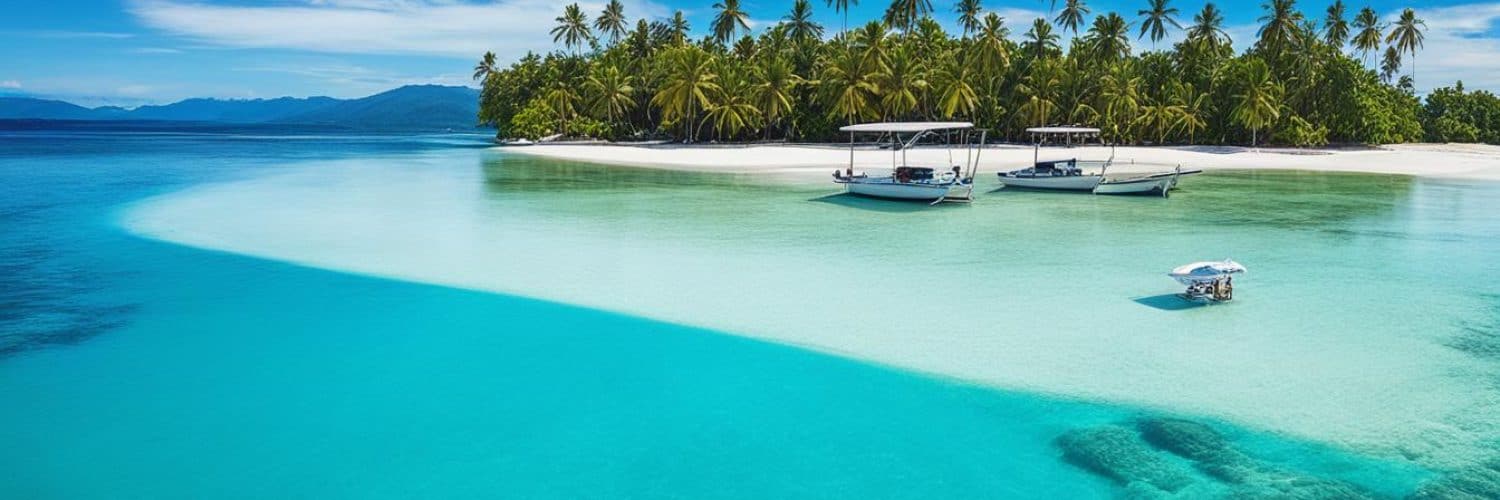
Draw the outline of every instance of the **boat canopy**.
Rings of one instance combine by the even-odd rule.
[[[1037,134],[1098,134],[1102,131],[1098,128],[1084,127],[1034,127],[1026,129],[1026,133]]]
[[[1246,268],[1235,261],[1227,259],[1219,262],[1209,261],[1197,262],[1180,266],[1172,270],[1170,276],[1177,278],[1211,278],[1224,275],[1246,272]]]
[[[931,131],[967,129],[973,128],[974,124],[970,122],[886,122],[882,123],[869,123],[852,125],[841,127],[839,131],[853,133],[911,133]]]

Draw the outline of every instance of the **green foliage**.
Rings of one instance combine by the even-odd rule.
[[[1273,140],[1280,143],[1300,147],[1315,147],[1327,144],[1327,139],[1329,132],[1327,127],[1320,125],[1314,125],[1301,117],[1293,115],[1288,117],[1283,125],[1279,127]]]
[[[1423,112],[1423,118],[1428,140],[1442,142],[1481,142],[1500,145],[1500,98],[1487,91],[1466,92],[1460,81],[1456,86],[1437,89],[1427,96]]]
[[[506,134],[512,137],[523,138],[534,140],[553,134],[557,127],[557,122],[553,119],[550,107],[540,97],[531,100],[508,121],[509,126],[504,128]]]
[[[1314,145],[1442,140],[1500,141],[1500,115],[1493,95],[1440,88],[1423,104],[1412,94],[1409,77],[1394,78],[1422,45],[1421,20],[1408,15],[1389,31],[1368,8],[1346,23],[1341,3],[1314,17],[1305,16],[1292,0],[1267,0],[1254,48],[1236,55],[1218,7],[1208,2],[1186,27],[1177,25],[1178,11],[1166,0],[1146,2],[1135,24],[1115,12],[1098,12],[1085,26],[1086,1],[1067,1],[1055,19],[1024,19],[1025,33],[1013,39],[1009,21],[969,0],[956,2],[961,31],[951,35],[929,16],[931,1],[892,2],[888,22],[872,21],[822,40],[823,28],[811,20],[823,3],[796,0],[779,23],[746,35],[749,15],[737,0],[721,0],[702,41],[688,40],[689,27],[681,12],[660,21],[630,20],[618,2],[611,2],[593,22],[573,4],[564,8],[553,33],[561,51],[543,56],[530,54],[502,69],[492,56],[481,57],[473,75],[483,82],[479,121],[498,127],[501,136],[537,137],[565,131],[570,136],[622,139],[839,141],[838,127],[855,121],[964,119],[990,129],[992,139],[1023,140],[1025,127],[1050,124],[1077,124],[1101,127],[1107,139],[1120,143],[1182,144],[1187,143]],[[1132,48],[1133,34],[1156,40],[1181,39],[1170,47],[1141,52]],[[1368,66],[1393,35],[1384,78]],[[1367,61],[1354,59],[1340,45],[1348,41]],[[842,13],[851,2],[831,2]]]

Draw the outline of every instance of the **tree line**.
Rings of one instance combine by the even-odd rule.
[[[1367,6],[1350,19],[1341,0],[1315,19],[1296,9],[1295,0],[1266,0],[1254,43],[1236,55],[1219,7],[1209,2],[1186,23],[1170,0],[1150,0],[1131,20],[1114,11],[1093,15],[1084,0],[1066,0],[1053,17],[1033,19],[1016,38],[1008,21],[976,0],[957,0],[958,32],[949,34],[932,16],[931,0],[893,0],[882,18],[847,27],[849,0],[827,0],[846,20],[836,33],[813,21],[813,5],[807,0],[797,0],[779,22],[753,35],[739,0],[720,0],[706,36],[695,40],[681,11],[666,19],[629,21],[619,0],[613,0],[593,19],[576,4],[566,6],[551,32],[561,50],[542,55],[530,53],[504,68],[487,52],[475,67],[474,77],[483,82],[479,121],[498,128],[500,136],[534,138],[556,134],[617,140],[662,139],[685,141],[838,140],[837,127],[863,121],[968,120],[1012,141],[1023,139],[1025,128],[1062,123],[1101,127],[1106,140],[1127,144],[1274,144],[1313,146],[1331,143],[1399,143],[1434,138],[1494,140],[1497,112],[1473,110],[1495,104],[1449,88],[1433,92],[1426,107],[1413,93],[1417,56],[1424,39],[1425,23],[1407,8],[1389,25]],[[1179,42],[1161,45],[1175,30],[1185,31]]]

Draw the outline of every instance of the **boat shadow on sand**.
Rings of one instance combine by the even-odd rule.
[[[1207,306],[1207,303],[1186,300],[1174,293],[1175,294],[1166,294],[1133,298],[1131,300],[1139,304],[1165,311],[1178,311],[1194,309]]]

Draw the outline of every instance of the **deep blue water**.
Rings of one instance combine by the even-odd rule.
[[[1077,498],[1167,494],[1195,497],[1248,493],[1404,495],[1430,475],[1419,468],[1215,423],[1168,422],[1178,434],[1142,436],[1161,415],[1130,409],[985,389],[712,332],[546,302],[335,273],[137,239],[114,225],[120,207],[145,197],[199,184],[266,175],[304,159],[378,158],[438,148],[482,147],[484,137],[255,137],[30,133],[0,136],[0,498]],[[1180,441],[1205,432],[1221,435],[1206,455],[1182,455]],[[1247,472],[1242,477],[1221,474],[1225,463]]]

